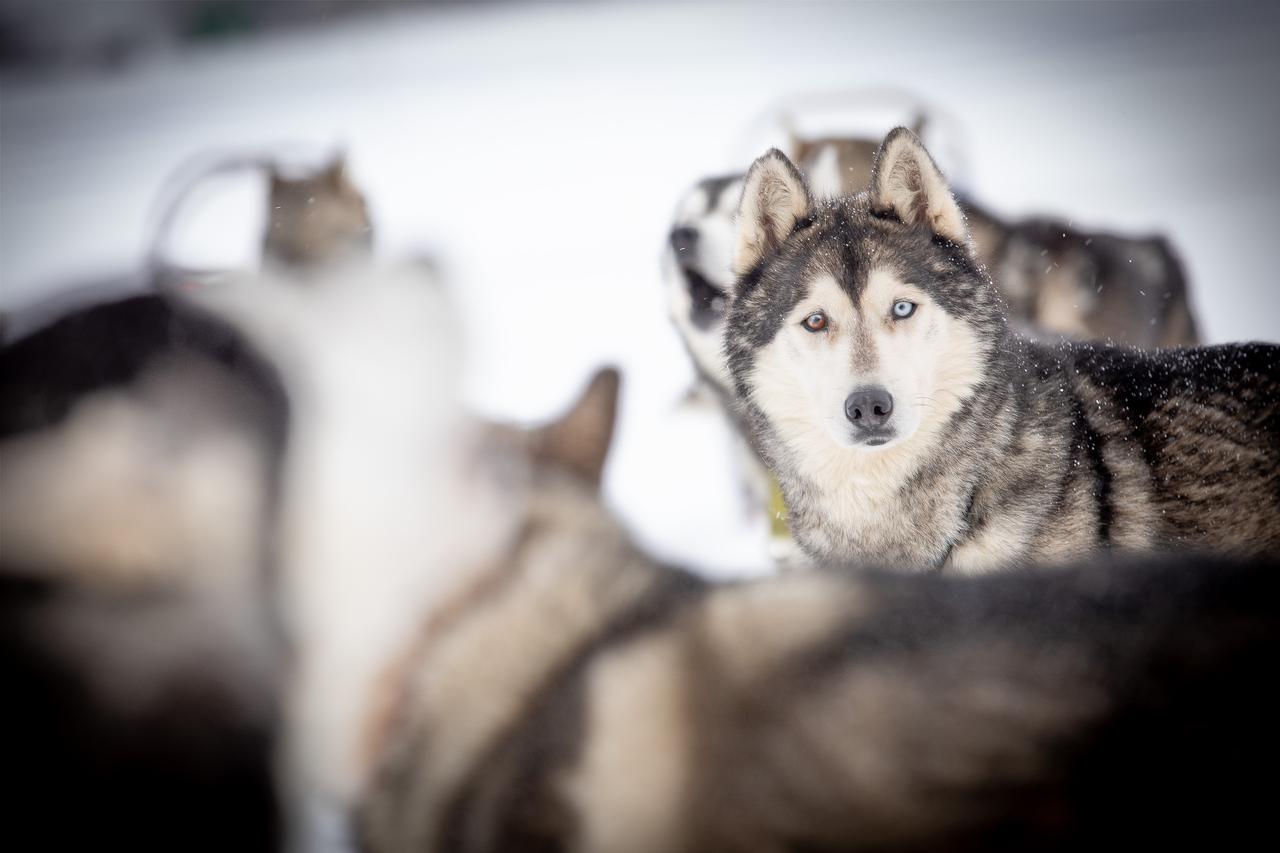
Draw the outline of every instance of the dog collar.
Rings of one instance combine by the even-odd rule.
[[[776,477],[770,475],[769,480],[769,504],[768,508],[770,521],[770,538],[775,539],[791,539],[789,526],[787,506]]]

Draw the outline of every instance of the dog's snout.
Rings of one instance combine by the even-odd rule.
[[[858,429],[872,429],[882,427],[889,421],[893,411],[893,396],[884,388],[873,387],[856,390],[848,396],[845,402],[845,414],[849,421]]]
[[[692,252],[696,247],[699,235],[697,230],[691,227],[677,227],[670,232],[670,241],[673,248],[676,252],[680,254]]]

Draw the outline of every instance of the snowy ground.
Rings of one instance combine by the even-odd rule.
[[[808,3],[779,6],[558,5],[406,10],[387,17],[155,57],[112,76],[0,79],[0,308],[19,308],[62,287],[136,267],[148,241],[148,209],[169,172],[194,154],[217,150],[318,148],[342,143],[375,214],[379,252],[389,259],[425,249],[439,254],[462,304],[473,356],[472,399],[487,413],[523,419],[542,417],[563,405],[595,364],[618,363],[627,379],[623,427],[610,471],[608,495],[643,541],[663,555],[719,572],[763,569],[763,537],[745,524],[728,433],[714,414],[677,405],[691,376],[660,299],[658,257],[675,197],[692,178],[742,166],[770,140],[760,112],[793,93],[886,86],[914,91],[961,120],[943,161],[971,191],[1004,213],[1054,212],[1081,225],[1170,234],[1187,262],[1209,339],[1280,338],[1280,288],[1274,283],[1275,225],[1280,219],[1280,170],[1276,166],[1280,16],[1275,7],[1174,4],[836,5]],[[183,222],[175,250],[185,263],[251,264],[263,208],[260,188],[245,178],[211,185],[196,213]]]

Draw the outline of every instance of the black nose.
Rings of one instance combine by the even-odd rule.
[[[697,244],[699,234],[696,229],[689,227],[678,227],[673,229],[670,235],[670,242],[675,251],[679,254],[687,253],[693,251]]]
[[[893,397],[886,389],[873,387],[855,391],[848,396],[845,402],[845,413],[848,420],[860,429],[872,429],[884,426],[890,419],[893,409]]]

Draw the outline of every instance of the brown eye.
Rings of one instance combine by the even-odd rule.
[[[825,330],[828,324],[828,320],[824,313],[820,312],[814,312],[806,317],[802,324],[807,331],[814,332],[819,332]]]

